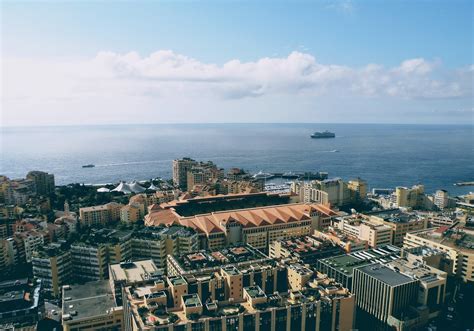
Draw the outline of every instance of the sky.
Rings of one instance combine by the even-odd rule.
[[[1,115],[1,126],[157,123],[282,122],[474,124],[473,79],[474,6],[472,1],[348,1],[107,1],[5,1],[0,1],[1,15]]]

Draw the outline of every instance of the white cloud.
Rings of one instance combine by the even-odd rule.
[[[140,97],[177,99],[201,97],[223,99],[231,99],[254,98],[275,95],[298,96],[327,96],[384,97],[408,99],[421,98],[433,99],[466,97],[472,95],[473,66],[452,70],[444,69],[439,61],[428,61],[422,58],[409,59],[402,62],[396,67],[389,68],[376,64],[369,64],[361,68],[353,68],[345,65],[321,64],[310,54],[294,51],[286,57],[266,57],[253,62],[242,62],[238,60],[232,60],[220,65],[202,62],[187,56],[168,50],[161,50],[144,57],[135,52],[121,54],[110,52],[101,52],[91,59],[48,60],[22,59],[3,59],[2,88],[3,100],[17,100],[23,102],[30,100],[75,100],[96,97],[136,96]]]

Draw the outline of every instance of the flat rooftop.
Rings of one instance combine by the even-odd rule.
[[[377,248],[371,249],[364,251],[358,251],[347,254],[341,255],[320,260],[323,263],[343,273],[348,276],[352,276],[353,269],[376,262],[383,263],[387,263],[399,258],[400,252],[400,248],[390,245],[384,245]]]
[[[357,269],[391,286],[396,286],[408,283],[415,281],[415,279],[398,272],[379,263],[374,263],[359,268]]]
[[[380,218],[387,222],[396,223],[405,223],[414,222],[419,220],[418,216],[414,213],[410,213],[404,212],[398,209],[388,209],[390,210],[385,210],[366,213],[364,214],[368,216]]]
[[[80,285],[71,285],[69,290],[64,289],[63,304],[63,316],[69,314],[72,320],[76,319],[89,318],[96,316],[105,315],[110,308],[115,308],[116,304],[108,280],[103,280],[99,281],[95,281]]]
[[[143,261],[125,262],[110,265],[110,277],[116,282],[124,282],[128,284],[150,280],[152,278],[157,274],[158,270],[155,264],[152,260],[141,260]]]

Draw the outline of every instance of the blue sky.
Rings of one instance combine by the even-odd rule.
[[[157,2],[67,1],[35,2],[3,1],[2,6],[2,125],[153,122],[295,122],[299,121],[425,123],[464,123],[473,119],[472,81],[473,69],[473,1],[265,1]],[[261,59],[275,59],[269,63]]]

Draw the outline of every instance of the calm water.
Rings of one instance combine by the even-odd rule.
[[[199,160],[211,160],[225,168],[236,166],[255,172],[262,170],[268,172],[303,171],[328,171],[330,175],[348,179],[359,176],[367,180],[370,187],[391,187],[424,183],[428,192],[443,188],[456,195],[474,190],[473,187],[455,188],[453,182],[474,180],[474,145],[473,126],[329,124],[207,124],[203,125],[155,125],[15,128],[3,128],[1,134],[1,158],[0,173],[12,178],[23,177],[30,170],[36,169],[55,173],[57,184],[64,184],[73,182],[96,183],[116,182],[120,180],[148,179],[160,176],[166,178],[171,177],[171,163],[174,158],[189,156]],[[338,134],[336,139],[310,139],[311,132],[328,129]],[[97,167],[84,169],[80,166],[93,162]],[[337,149],[338,153],[330,152]]]

